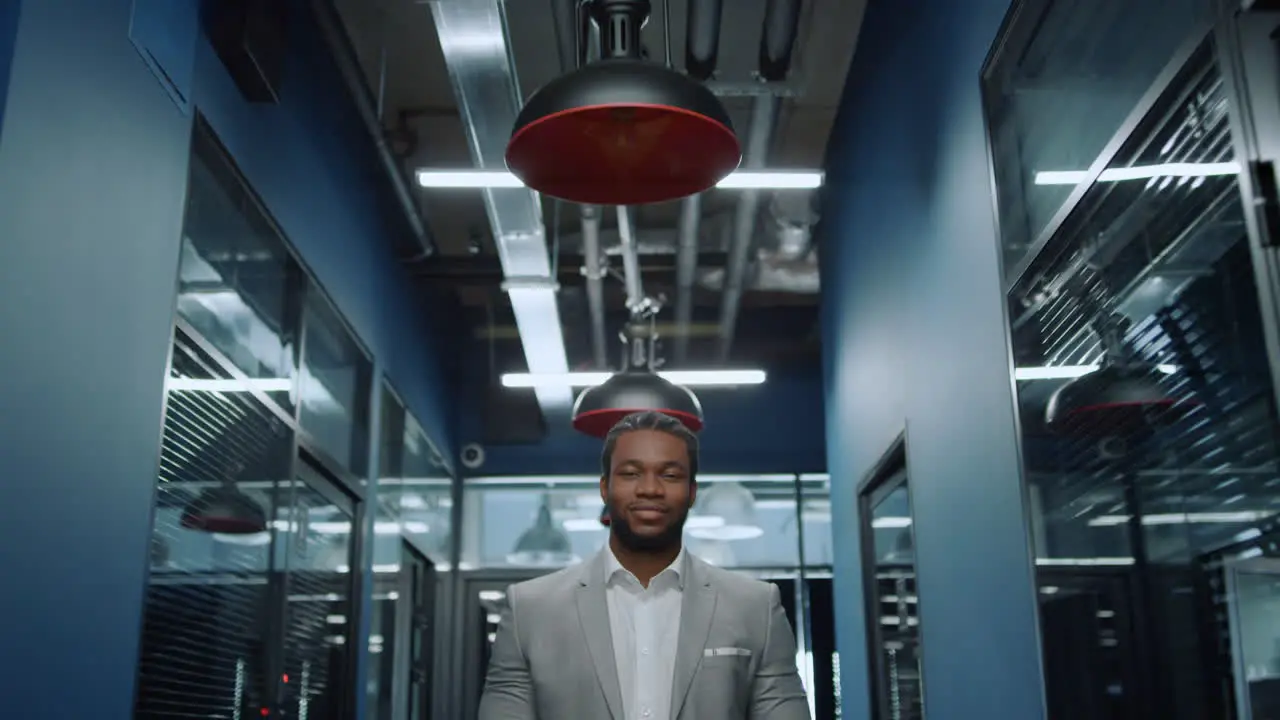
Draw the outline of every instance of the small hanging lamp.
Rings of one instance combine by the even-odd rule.
[[[507,168],[528,187],[553,197],[586,204],[631,205],[673,200],[710,189],[736,169],[741,160],[741,146],[725,108],[705,85],[664,65],[641,59],[641,30],[651,11],[650,0],[589,0],[584,4],[602,34],[603,58],[555,79],[536,92],[520,112],[506,150]],[[578,48],[586,45],[578,36]]]
[[[703,413],[699,400],[693,392],[682,386],[676,385],[654,373],[656,334],[651,316],[647,324],[633,320],[623,335],[628,350],[626,368],[601,384],[584,390],[579,396],[574,406],[572,424],[575,429],[590,436],[603,438],[616,423],[631,413],[646,411],[657,411],[676,418],[695,433],[701,431],[704,425]]]
[[[222,535],[253,535],[267,531],[266,515],[261,505],[237,488],[233,482],[225,481],[220,485],[205,490],[187,504],[180,519],[181,527]]]

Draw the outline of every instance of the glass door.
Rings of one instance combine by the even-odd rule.
[[[360,573],[352,573],[353,559],[359,556],[354,529],[360,527],[358,503],[333,480],[305,453],[299,454],[287,517],[283,519],[289,529],[288,541],[277,545],[287,572],[287,582],[279,716],[289,718],[347,718],[352,702],[353,654],[351,650],[355,643],[355,580]]]
[[[1280,716],[1280,559],[1255,557],[1231,563],[1225,568],[1228,614],[1236,688],[1237,716],[1239,720],[1269,720]]]
[[[434,623],[436,608],[435,598],[437,577],[434,564],[406,541],[402,547],[400,605],[397,620],[397,638],[409,638],[404,654],[407,665],[404,674],[407,678],[407,708],[396,716],[416,720],[426,720],[431,712],[433,697],[432,686],[435,633]]]

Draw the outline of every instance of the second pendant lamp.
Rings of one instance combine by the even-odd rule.
[[[705,424],[700,401],[692,391],[669,381],[653,372],[655,361],[655,334],[651,317],[648,322],[634,321],[627,328],[623,336],[627,346],[627,366],[623,371],[615,374],[602,384],[585,389],[576,400],[572,415],[572,425],[578,431],[591,436],[604,438],[615,424],[628,415],[644,411],[657,411],[677,419],[694,432],[700,432]]]
[[[528,187],[553,197],[586,204],[631,205],[668,201],[708,190],[739,166],[742,149],[725,108],[705,85],[664,65],[642,60],[641,31],[652,9],[649,0],[588,0],[583,5],[601,32],[602,58],[550,82],[531,97],[519,115],[506,150],[507,168]],[[584,38],[578,37],[578,48],[585,46]]]

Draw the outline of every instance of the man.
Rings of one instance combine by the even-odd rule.
[[[600,489],[610,520],[610,540],[596,556],[579,565],[510,587],[494,645],[478,716],[484,720],[809,720],[808,706],[797,670],[793,632],[783,612],[776,586],[710,566],[682,550],[683,526],[696,495],[698,438],[676,419],[654,411],[624,417],[608,434],[603,450]]]

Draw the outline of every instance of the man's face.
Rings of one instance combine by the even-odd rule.
[[[680,541],[684,524],[695,498],[696,490],[690,478],[690,460],[685,443],[679,438],[661,431],[639,430],[626,433],[618,437],[611,460],[610,476],[601,480],[601,495],[609,511],[611,530],[625,547],[635,550],[658,550],[670,548]]]

